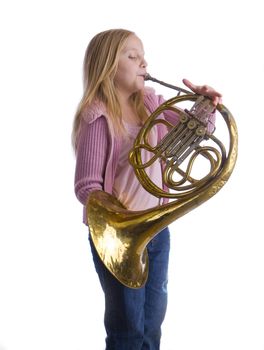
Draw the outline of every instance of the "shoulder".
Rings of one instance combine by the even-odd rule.
[[[161,104],[165,101],[163,97],[163,96],[156,94],[155,90],[153,88],[149,87],[145,87],[143,92],[144,96],[144,103],[148,110],[153,111]]]
[[[98,102],[95,102],[85,107],[81,113],[80,123],[79,128],[77,135],[77,143],[81,142],[81,140],[87,142],[88,139],[101,138],[105,139],[108,137],[109,131],[106,115],[106,109],[103,104]]]
[[[89,105],[85,107],[81,113],[82,120],[89,124],[93,123],[96,120],[100,117],[102,116],[106,116],[106,108],[104,104],[101,102],[99,101],[95,101]]]

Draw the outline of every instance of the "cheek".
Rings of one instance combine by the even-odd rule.
[[[124,79],[127,75],[127,67],[126,69],[125,65],[119,65],[116,73],[115,78],[116,80],[120,80]]]
[[[130,60],[128,60],[120,62],[118,66],[117,71],[118,72],[124,76],[128,76],[134,74],[137,68],[134,62]]]
[[[125,60],[127,61],[122,62],[124,61],[119,62],[116,74],[114,79],[117,85],[124,86],[128,87],[136,84],[139,88],[138,84],[140,83],[140,89],[141,87],[141,82],[138,81],[138,77],[137,74],[138,68],[135,63],[129,60]]]
[[[118,69],[114,78],[115,83],[119,84],[123,79],[123,72],[119,69]]]
[[[128,70],[127,68],[122,69],[121,67],[117,72],[115,77],[115,81],[118,83],[119,82],[126,82],[128,83],[133,81],[134,79],[134,74],[132,70]]]

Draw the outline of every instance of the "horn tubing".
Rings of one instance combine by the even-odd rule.
[[[225,185],[233,171],[236,162],[238,149],[238,137],[236,123],[230,111],[223,105],[218,105],[217,109],[222,116],[227,126],[230,140],[227,155],[221,142],[214,137],[210,138],[216,142],[222,151],[222,159],[216,168],[201,186],[177,199],[170,203],[143,211],[129,211],[110,194],[103,191],[94,191],[89,196],[86,207],[88,220],[88,224],[95,247],[102,261],[115,278],[125,285],[131,288],[139,288],[146,283],[148,275],[148,258],[146,246],[162,229],[200,205],[212,197]],[[174,98],[178,101],[184,99],[195,100],[198,96],[188,92],[188,96],[181,96]],[[141,169],[134,169],[136,174],[147,186],[151,186],[151,180],[145,179],[141,179]],[[159,114],[162,108],[168,108],[168,101],[158,108]],[[135,147],[137,147],[138,137],[135,141]],[[134,154],[132,158],[139,157]],[[143,133],[140,131],[139,136]]]

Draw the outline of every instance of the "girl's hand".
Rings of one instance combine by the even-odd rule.
[[[211,87],[207,85],[203,85],[201,86],[195,85],[188,80],[187,79],[183,79],[183,83],[195,93],[201,95],[208,97],[212,100],[212,102],[215,107],[220,103],[222,103],[222,95]]]

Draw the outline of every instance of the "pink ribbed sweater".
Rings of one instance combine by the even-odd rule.
[[[84,207],[83,214],[83,222],[87,225],[86,209],[86,205],[89,193],[95,190],[102,190],[112,194],[113,185],[121,147],[121,139],[112,136],[109,130],[107,115],[105,107],[102,103],[94,103],[84,111],[79,135],[77,141],[75,180],[75,194]],[[155,91],[151,88],[145,88],[144,102],[147,109],[151,114],[164,100],[163,97],[155,94]],[[178,123],[178,117],[170,111],[166,111],[162,117],[174,124]],[[158,141],[166,134],[166,127],[160,123],[158,126]]]

